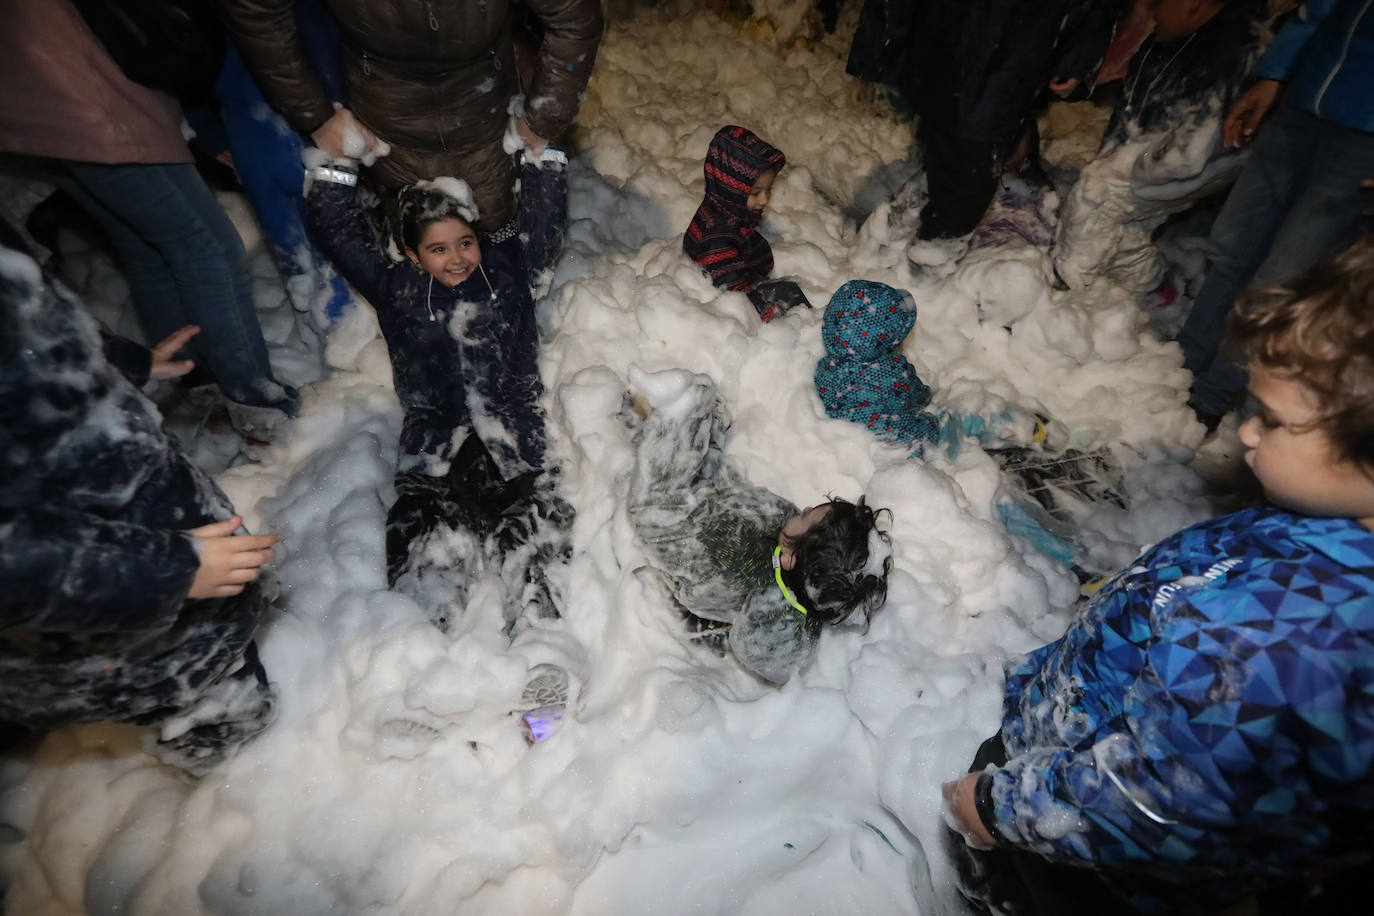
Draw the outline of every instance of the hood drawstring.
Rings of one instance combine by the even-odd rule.
[[[491,302],[495,302],[497,298],[495,291],[490,282],[481,263],[479,262],[478,267],[489,289]]]
[[[426,297],[426,305],[429,315],[429,317],[432,322],[437,320],[431,305],[432,288],[434,280],[433,275],[430,274]]]

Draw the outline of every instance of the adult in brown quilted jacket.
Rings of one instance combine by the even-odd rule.
[[[599,0],[519,0],[543,25],[544,33],[531,80],[522,87],[511,30],[518,12],[516,0],[324,0],[340,24],[348,84],[348,109],[364,127],[391,145],[391,153],[373,166],[372,174],[385,188],[443,175],[459,176],[471,185],[480,213],[479,228],[490,233],[513,219],[516,163],[502,148],[511,97],[523,91],[526,98],[521,130],[532,147],[561,134],[574,121],[603,30]],[[296,130],[312,136],[325,151],[338,141],[341,120],[304,55],[297,36],[291,0],[220,0],[231,32],[270,102]]]

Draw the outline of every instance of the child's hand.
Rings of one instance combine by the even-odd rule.
[[[1256,130],[1276,101],[1282,85],[1278,80],[1260,79],[1233,103],[1222,125],[1222,134],[1226,147],[1237,148],[1251,141]]]
[[[152,362],[148,378],[155,380],[173,378],[187,374],[196,365],[192,359],[174,360],[175,356],[186,344],[190,339],[200,332],[200,327],[195,325],[187,325],[174,332],[158,344],[152,348]]]
[[[239,594],[246,585],[259,577],[262,566],[274,558],[272,546],[281,539],[277,534],[236,536],[232,533],[243,523],[241,517],[235,516],[228,519],[187,531],[193,537],[200,563],[187,596],[196,599],[227,597]]]
[[[977,811],[975,799],[975,789],[980,773],[969,773],[959,780],[942,784],[942,795],[944,800],[943,813],[946,823],[963,836],[968,845],[981,849],[989,849],[996,845],[996,838],[988,832]]]

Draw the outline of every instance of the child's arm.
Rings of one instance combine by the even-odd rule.
[[[156,529],[67,510],[0,509],[0,626],[48,632],[97,632],[119,630],[158,630],[171,626],[179,615],[201,563],[190,535],[170,529]]]
[[[528,281],[535,299],[539,299],[547,290],[557,258],[562,249],[567,221],[568,165],[566,154],[561,150],[551,146],[545,149],[537,162],[521,160],[520,198],[517,216]]]
[[[372,227],[358,200],[357,186],[345,183],[349,171],[330,166],[329,169],[310,169],[308,190],[305,194],[307,223],[311,237],[350,284],[376,307],[383,305],[383,279],[391,263],[379,244]],[[331,180],[329,172],[344,180]]]
[[[1369,682],[1374,670],[1350,671],[1370,648],[1361,620],[1368,617],[1368,596],[1358,595],[1335,607],[1279,586],[1272,564],[1261,564],[1252,572],[1244,570],[1224,588],[1206,590],[1179,610],[1149,651],[1151,676],[1139,676],[1123,697],[1122,726],[1085,751],[1043,746],[1013,757],[991,776],[990,793],[997,837],[1059,861],[1112,867],[1163,863],[1181,876],[1284,868],[1319,857],[1328,836],[1333,807],[1374,765],[1374,696],[1350,687]],[[1288,629],[1274,629],[1272,602],[1287,606]],[[1311,616],[1292,612],[1294,602],[1306,602]],[[1315,621],[1310,633],[1300,624]]]
[[[708,376],[677,370],[649,374],[631,366],[629,378],[632,385],[646,396],[653,408],[640,430],[636,445],[636,461],[629,490],[629,510],[637,525],[642,519],[649,521],[655,506],[667,504],[679,506],[688,501],[693,484],[709,478],[708,463],[718,468],[725,427],[714,383]]]

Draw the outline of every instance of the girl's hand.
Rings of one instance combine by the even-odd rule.
[[[173,378],[187,374],[196,365],[192,359],[174,360],[175,355],[183,348],[190,339],[200,332],[200,326],[188,325],[179,329],[152,348],[152,362],[148,378],[155,380]]]
[[[1251,141],[1255,132],[1277,99],[1282,83],[1271,79],[1260,79],[1233,103],[1222,125],[1222,134],[1226,147],[1237,148]]]
[[[980,773],[969,773],[959,780],[942,784],[942,792],[944,803],[943,814],[947,824],[963,836],[968,845],[980,849],[989,849],[996,845],[996,839],[985,827],[977,811],[975,799],[975,789]]]
[[[196,599],[227,597],[239,594],[246,585],[259,577],[262,566],[272,560],[275,554],[271,546],[280,541],[279,535],[234,535],[233,532],[243,523],[241,517],[235,516],[223,521],[203,526],[186,532],[193,537],[200,563],[187,596]]]

